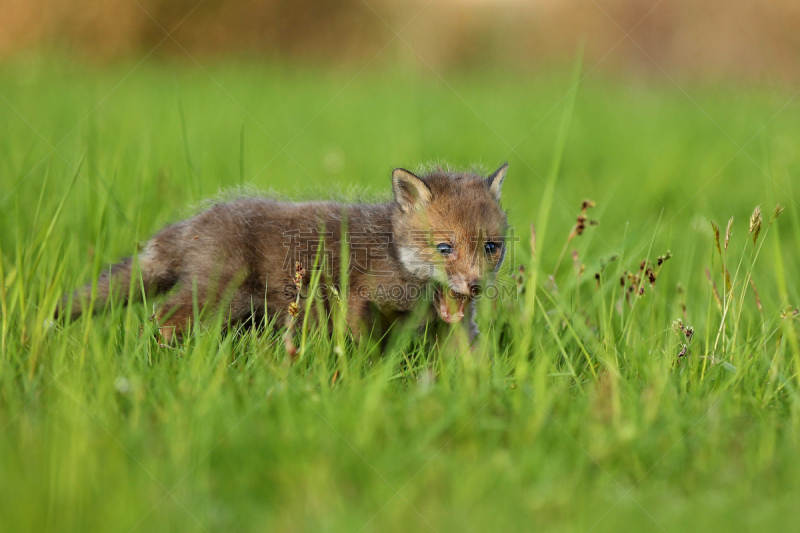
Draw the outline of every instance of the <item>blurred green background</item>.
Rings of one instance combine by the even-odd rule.
[[[55,196],[66,191],[82,159],[86,168],[75,186],[89,203],[89,209],[68,211],[63,218],[77,230],[73,245],[87,251],[101,234],[109,241],[102,261],[113,262],[166,223],[190,214],[200,201],[237,187],[250,187],[295,199],[357,193],[369,198],[388,198],[390,170],[397,166],[414,167],[431,161],[465,167],[477,165],[488,171],[508,160],[511,170],[505,186],[505,205],[522,238],[520,252],[528,256],[528,226],[535,221],[553,155],[556,132],[567,102],[576,99],[552,210],[553,224],[562,231],[549,233],[547,247],[558,253],[585,197],[599,203],[592,216],[601,220],[589,252],[597,257],[620,252],[632,231],[654,237],[653,251],[680,253],[686,276],[702,277],[708,258],[697,249],[711,242],[710,221],[723,225],[732,215],[744,225],[756,204],[769,213],[777,202],[795,211],[798,166],[799,106],[788,91],[746,83],[712,82],[683,86],[647,78],[632,80],[584,67],[580,86],[570,81],[569,67],[543,69],[532,75],[493,69],[461,71],[444,76],[398,66],[369,66],[366,70],[272,62],[207,60],[199,64],[151,58],[144,62],[97,66],[50,60],[7,62],[3,68],[3,134],[5,145],[2,223],[23,232],[34,219],[23,216],[28,206],[36,205],[46,177]],[[797,235],[787,233],[782,248],[792,269],[797,261]],[[99,216],[107,204],[110,215],[114,230]],[[8,233],[5,249],[14,248],[14,232]],[[643,239],[638,253],[651,244]]]

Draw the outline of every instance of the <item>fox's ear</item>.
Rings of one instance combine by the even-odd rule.
[[[505,163],[491,175],[486,180],[488,188],[495,198],[499,201],[501,197],[501,189],[508,167],[508,163]]]
[[[392,174],[392,182],[395,199],[403,211],[410,212],[423,205],[427,204],[431,198],[431,191],[424,181],[409,171],[401,168],[396,168]]]

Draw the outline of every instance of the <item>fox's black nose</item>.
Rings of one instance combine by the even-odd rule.
[[[474,281],[469,283],[469,287],[470,295],[474,297],[479,295],[481,291],[481,287],[479,283]]]

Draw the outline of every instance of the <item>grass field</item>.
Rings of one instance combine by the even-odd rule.
[[[788,90],[759,87],[677,85],[666,79],[623,83],[592,73],[574,92],[569,69],[517,77],[491,72],[439,76],[399,70],[328,71],[248,64],[195,66],[150,62],[100,70],[52,62],[16,62],[0,67],[0,527],[5,531],[634,531],[764,530],[797,524],[800,489],[800,350],[796,306],[800,304],[799,247],[800,104]],[[381,356],[364,344],[336,351],[336,340],[310,329],[307,351],[291,365],[278,334],[221,335],[213,323],[176,349],[159,346],[153,334],[152,302],[47,327],[59,295],[85,282],[167,223],[190,214],[200,200],[246,185],[296,198],[337,194],[388,197],[390,169],[443,159],[455,165],[511,163],[503,198],[518,240],[502,278],[520,288],[515,297],[481,303],[481,343],[474,355],[401,337]],[[621,286],[620,277],[671,251],[653,285],[641,276]],[[600,223],[565,245],[585,197],[598,203],[587,215]],[[749,219],[758,204],[764,218],[755,245]],[[536,225],[535,260],[531,251],[530,224]],[[694,328],[690,342],[674,323]],[[718,252],[711,222],[722,228]],[[778,202],[787,209],[772,222]]]

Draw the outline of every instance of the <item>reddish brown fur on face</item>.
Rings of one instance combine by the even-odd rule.
[[[496,198],[491,192],[486,179],[474,173],[457,173],[437,172],[421,178],[430,191],[430,200],[411,213],[397,212],[393,220],[399,247],[418,260],[408,262],[411,271],[418,262],[421,277],[425,275],[449,286],[455,292],[465,295],[470,295],[469,285],[473,283],[482,284],[488,276],[495,272],[502,260],[504,240],[507,227],[507,219]],[[441,243],[451,244],[453,251],[448,257],[437,253],[436,246]],[[488,241],[497,245],[495,254],[487,254],[484,247]]]
[[[221,310],[230,324],[273,317],[282,326],[290,304],[296,300],[295,263],[300,262],[305,271],[311,273],[320,246],[319,260],[326,268],[319,282],[341,291],[340,273],[343,227],[348,231],[345,237],[349,250],[348,322],[355,335],[388,317],[403,317],[419,304],[431,306],[430,287],[443,286],[468,299],[498,267],[503,257],[506,217],[499,205],[500,186],[505,173],[505,166],[488,179],[473,173],[438,172],[419,178],[406,171],[394,171],[395,202],[379,204],[341,204],[330,202],[287,203],[260,198],[244,198],[216,205],[190,219],[168,227],[155,235],[135,261],[128,260],[113,267],[98,282],[95,310],[115,295],[127,303],[129,294],[136,300],[144,286],[146,294],[171,293],[155,316],[166,337],[181,337],[194,319],[193,300],[197,300],[202,316]],[[71,300],[70,316],[79,316],[91,290],[91,284],[63,300],[56,313],[62,314]],[[454,252],[446,257],[437,251],[437,244],[450,243]],[[498,244],[496,252],[488,254],[485,248],[487,241]],[[131,275],[138,262],[143,284]],[[467,325],[472,336],[477,333],[471,318]],[[471,299],[467,316],[474,315]]]

